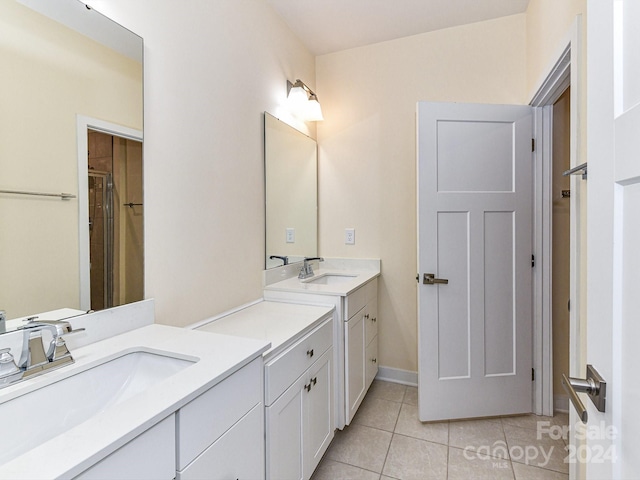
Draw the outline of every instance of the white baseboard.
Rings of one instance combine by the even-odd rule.
[[[559,395],[554,395],[554,411],[567,413],[569,410],[569,398],[567,395],[561,394]]]
[[[418,383],[418,374],[417,372],[387,367],[380,366],[375,379],[379,380],[402,384],[417,387]]]

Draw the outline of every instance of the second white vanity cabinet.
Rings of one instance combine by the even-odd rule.
[[[317,328],[294,345],[265,364],[266,395],[267,480],[289,479],[294,480],[308,480],[317,466],[334,436],[333,411],[332,338],[333,332],[332,319],[328,318]],[[314,361],[303,373],[296,377],[301,365],[305,366],[305,361]],[[281,378],[292,377],[292,382],[283,389]],[[302,362],[300,358],[303,352],[306,357]]]
[[[265,300],[311,304],[329,304],[335,306],[334,327],[333,365],[334,371],[335,425],[339,430],[351,422],[367,391],[378,372],[378,351],[377,278],[380,274],[380,263],[376,260],[337,260],[325,259],[323,267],[317,270],[313,278],[301,280],[297,278],[296,266],[289,265],[265,272],[265,283],[264,296]],[[338,277],[335,282],[321,280]]]

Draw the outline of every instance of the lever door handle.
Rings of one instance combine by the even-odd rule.
[[[435,274],[430,273],[426,273],[424,274],[423,275],[423,284],[429,285],[438,284],[448,284],[450,280],[446,279],[435,278]]]
[[[605,412],[606,390],[606,383],[592,365],[587,365],[587,372],[586,379],[567,377],[564,373],[562,376],[562,383],[563,387],[568,394],[573,405],[583,423],[587,423],[588,417],[588,413],[582,402],[576,392],[586,393],[595,405],[598,411]]]

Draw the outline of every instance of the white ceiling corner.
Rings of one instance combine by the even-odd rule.
[[[478,22],[525,12],[530,0],[266,0],[284,20],[312,53],[319,55],[465,24]]]

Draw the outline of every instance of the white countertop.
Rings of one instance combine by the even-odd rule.
[[[324,306],[304,305],[289,303],[263,301],[196,328],[200,331],[244,337],[267,341],[271,342],[271,347],[263,353],[265,357],[286,347],[298,337],[313,329],[317,323],[333,312],[334,306]]]
[[[321,268],[314,270],[314,276],[303,280],[293,277],[270,284],[263,288],[267,291],[279,291],[305,293],[318,294],[322,295],[345,296],[351,293],[366,283],[380,275],[380,271],[371,269],[362,270],[352,269]],[[309,283],[309,281],[321,276],[330,274],[339,275],[353,275],[355,276],[341,283],[328,285],[315,283]]]
[[[199,361],[125,401],[96,415],[83,423],[0,466],[0,479],[38,479],[76,476],[87,468],[116,450],[140,434],[266,351],[270,346],[268,341],[222,335],[216,335],[180,328],[158,325],[149,325],[72,351],[75,360],[74,364],[10,386],[0,390],[0,404],[13,399],[23,394],[93,367],[124,354],[139,350]],[[57,403],[53,397],[51,403],[41,407],[51,409],[52,415],[60,414],[67,415],[64,404]]]

